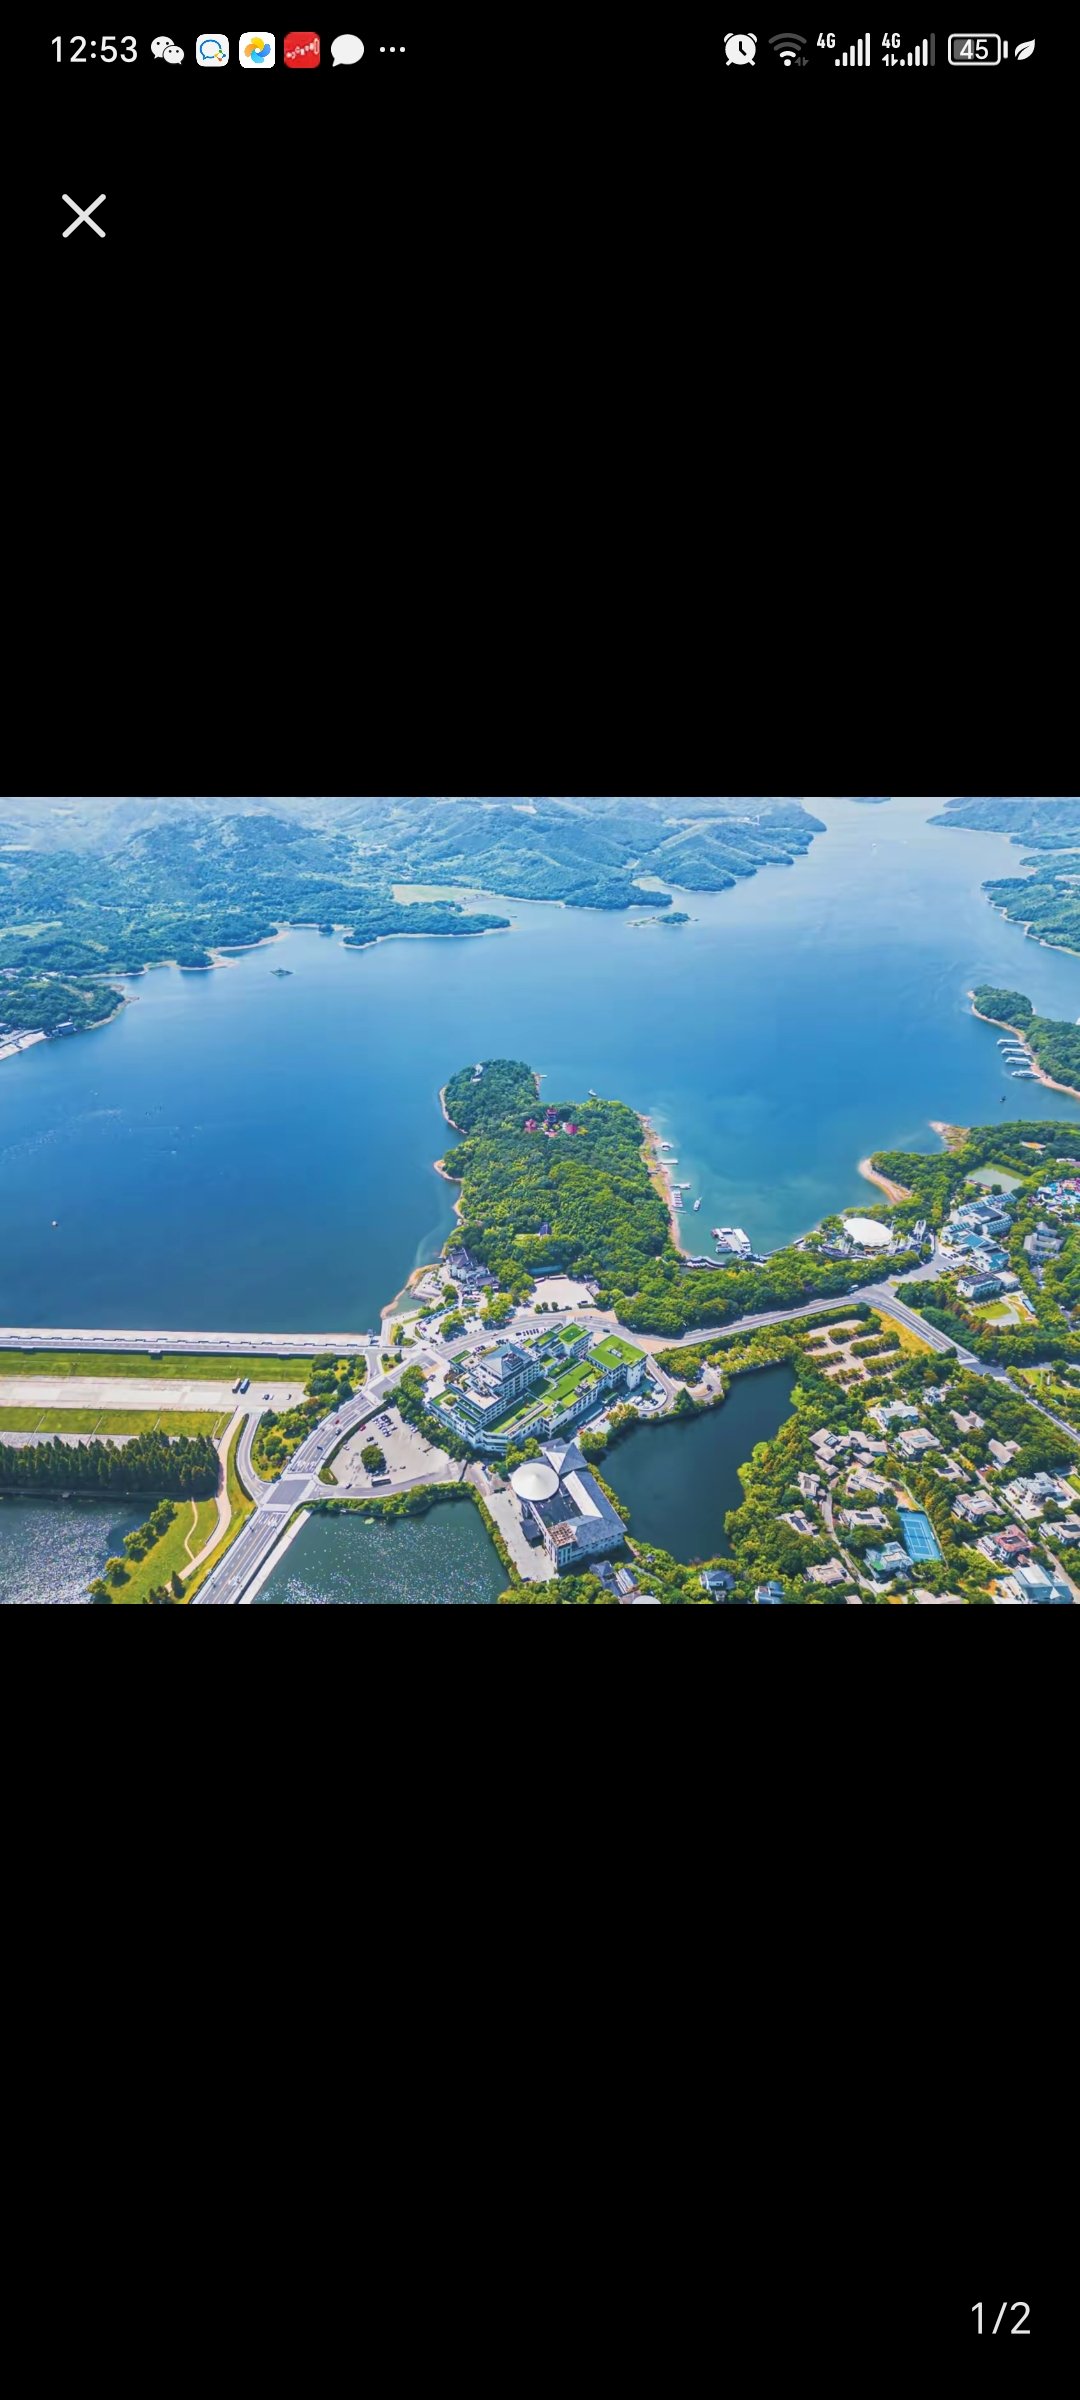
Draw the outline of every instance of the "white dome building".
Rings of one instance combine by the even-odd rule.
[[[881,1222],[863,1217],[847,1217],[842,1220],[845,1234],[860,1247],[879,1249],[886,1248],[893,1239],[891,1229]]]
[[[511,1487],[520,1500],[539,1503],[551,1498],[558,1489],[559,1478],[553,1467],[542,1459],[527,1460],[513,1471],[510,1478]]]

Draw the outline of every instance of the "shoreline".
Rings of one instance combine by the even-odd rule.
[[[664,1202],[667,1210],[670,1237],[674,1248],[683,1259],[692,1255],[680,1240],[680,1223],[683,1212],[675,1209],[670,1184],[665,1175],[663,1165],[654,1147],[657,1139],[649,1117],[640,1112],[636,1112],[643,1131],[642,1155],[653,1187]]]
[[[970,1128],[954,1125],[946,1121],[936,1120],[929,1120],[931,1128],[944,1143],[948,1150],[953,1151],[963,1146],[969,1136]]]
[[[999,1030],[1007,1032],[1031,1050],[1030,1037],[1020,1029],[1002,1020],[996,1020],[986,1016],[976,1006],[973,992],[969,991],[967,995],[971,1003],[972,1014],[982,1022],[997,1026]],[[1048,1074],[1041,1066],[1032,1049],[1033,1076],[1047,1087],[1059,1091],[1080,1101],[1080,1089],[1061,1082]]]
[[[286,1530],[282,1538],[275,1546],[270,1556],[259,1569],[255,1578],[243,1596],[240,1605],[248,1605],[261,1589],[301,1531],[313,1512],[308,1508],[300,1511]]]
[[[380,1319],[383,1323],[392,1316],[403,1296],[413,1291],[422,1277],[440,1267],[443,1252],[437,1258],[421,1262],[410,1272],[405,1285],[380,1311]],[[455,1219],[460,1222],[462,1212],[460,1183],[447,1172],[442,1157],[432,1161],[435,1173],[443,1180],[458,1187],[453,1206]],[[441,1112],[447,1125],[457,1134],[462,1135],[462,1129],[456,1126],[450,1118],[445,1103],[446,1088],[444,1084],[438,1095]]]
[[[900,1205],[913,1199],[914,1195],[910,1189],[883,1175],[874,1168],[871,1155],[858,1161],[858,1172],[868,1181],[879,1188],[891,1205]]]

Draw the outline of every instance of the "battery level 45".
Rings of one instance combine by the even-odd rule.
[[[955,33],[948,36],[948,64],[958,66],[985,66],[996,65],[1009,58],[1009,41],[993,33]],[[1013,55],[1017,61],[1023,61],[1033,54],[1036,42],[1032,39],[1016,43]]]

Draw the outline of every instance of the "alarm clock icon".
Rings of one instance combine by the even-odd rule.
[[[725,46],[728,65],[754,64],[757,38],[754,34],[727,33],[725,37]]]

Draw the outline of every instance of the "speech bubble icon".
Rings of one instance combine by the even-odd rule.
[[[344,34],[334,38],[331,45],[331,53],[334,67],[358,63],[363,56],[364,45],[361,39],[353,34]]]

